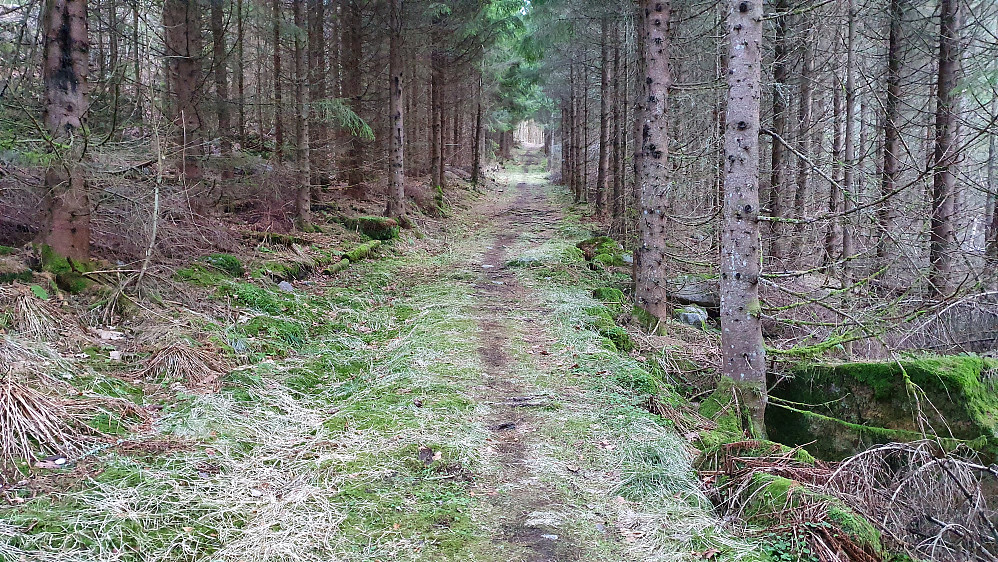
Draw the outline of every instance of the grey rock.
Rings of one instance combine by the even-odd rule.
[[[688,305],[676,314],[676,319],[681,322],[692,326],[703,327],[706,323],[709,317],[708,313],[703,307],[695,305]]]

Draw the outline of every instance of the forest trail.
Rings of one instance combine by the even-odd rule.
[[[25,499],[19,508],[0,512],[0,560],[64,559],[74,562],[263,562],[277,559],[300,562],[432,560],[499,562],[695,560],[707,551],[713,559],[751,559],[757,551],[734,536],[716,519],[691,467],[694,450],[669,422],[641,408],[658,383],[642,355],[619,351],[603,333],[621,305],[594,300],[593,288],[627,283],[625,274],[589,267],[575,244],[592,236],[592,223],[573,206],[564,190],[548,183],[543,156],[530,151],[497,173],[495,188],[469,195],[423,237],[405,239],[335,276],[314,276],[289,290],[215,275],[206,300],[217,303],[239,293],[246,312],[203,328],[206,332],[243,349],[239,366],[226,376],[220,392],[188,392],[176,386],[165,399],[160,385],[130,378],[131,367],[89,363],[139,404],[162,404],[148,432],[78,462],[66,471],[44,472],[15,491]]]

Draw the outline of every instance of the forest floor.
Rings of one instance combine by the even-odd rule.
[[[7,560],[200,560],[362,560],[601,561],[759,558],[759,550],[733,535],[714,515],[690,464],[696,451],[671,423],[640,407],[651,375],[642,352],[618,352],[592,323],[593,314],[611,305],[592,299],[593,288],[625,284],[626,274],[592,270],[578,255],[574,244],[591,236],[591,224],[575,212],[563,190],[548,183],[541,156],[528,152],[516,166],[498,173],[498,190],[478,196],[422,238],[397,242],[377,260],[362,261],[338,275],[298,285],[294,293],[267,293],[286,310],[248,342],[267,354],[229,373],[218,393],[182,393],[163,409],[137,446],[112,448],[34,486],[49,489],[0,514],[0,559]],[[202,329],[225,334],[242,333],[235,327],[207,320]]]

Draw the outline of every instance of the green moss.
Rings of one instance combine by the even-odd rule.
[[[9,246],[0,245],[0,256],[5,256],[12,255],[17,252],[17,249]]]
[[[23,283],[30,283],[33,278],[33,272],[29,269],[23,269],[25,270],[13,272],[0,272],[0,284],[12,283],[16,281]]]
[[[303,325],[297,322],[285,320],[268,316],[255,316],[240,327],[240,331],[248,337],[276,339],[292,346],[301,346],[307,341],[308,332]]]
[[[203,265],[199,264],[194,264],[185,268],[178,269],[175,274],[175,278],[179,280],[191,283],[200,286],[217,286],[225,279],[224,275],[217,271],[209,269]]]
[[[245,272],[242,262],[236,257],[229,254],[219,253],[204,256],[200,260],[223,272],[233,277],[242,277]]]
[[[613,326],[613,327],[605,330],[601,330],[600,334],[613,342],[618,350],[624,352],[629,352],[635,349],[636,347],[626,330],[618,326]]]
[[[349,251],[343,254],[342,258],[347,260],[351,263],[355,263],[370,256],[373,251],[381,246],[382,242],[379,240],[371,240],[371,241],[364,243]]]
[[[952,445],[961,442],[967,443],[989,458],[998,458],[998,395],[982,374],[990,368],[989,360],[973,355],[916,357],[888,363],[873,362],[810,366],[798,369],[793,378],[781,382],[772,392],[774,406],[767,413],[767,425],[775,439],[793,445],[813,442],[818,435],[824,437],[809,447],[820,457],[835,460],[877,443],[923,438],[920,426],[915,423],[915,411],[919,408],[931,427],[950,429],[953,439],[946,433],[940,436]]]
[[[57,286],[64,291],[75,294],[83,291],[92,285],[93,281],[87,278],[84,274],[95,270],[95,265],[91,262],[78,262],[58,254],[48,244],[39,246],[42,270],[55,274]]]
[[[354,230],[372,239],[379,240],[390,240],[398,238],[400,230],[398,222],[394,219],[386,217],[370,216],[363,216],[359,217],[346,219],[345,224],[349,229]]]
[[[594,290],[592,295],[594,299],[600,301],[608,308],[612,309],[616,314],[621,312],[626,301],[623,292],[615,288],[605,287],[601,287]]]

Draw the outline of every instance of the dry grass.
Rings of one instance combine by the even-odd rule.
[[[943,561],[979,560],[988,561],[998,560],[998,519],[993,492],[998,486],[998,465],[985,466],[957,454],[946,454],[933,440],[905,444],[895,443],[874,447],[843,462],[829,479],[828,489],[868,518],[881,529],[890,542],[917,557]]]
[[[36,453],[40,451],[44,453],[70,455],[77,453],[83,437],[75,430],[70,422],[73,417],[61,402],[15,380],[9,375],[0,375],[0,464],[5,470],[13,468],[19,460],[36,458]]]
[[[226,373],[226,368],[206,350],[201,348],[195,348],[184,342],[172,344],[156,352],[147,363],[145,367],[134,375],[139,378],[149,377],[164,381],[181,381],[188,389],[201,391],[216,392],[220,389],[222,376]]]
[[[44,341],[51,341],[59,336],[57,314],[49,304],[33,295],[29,288],[21,285],[12,285],[8,286],[0,286],[0,309],[4,310],[13,332],[24,337]]]

